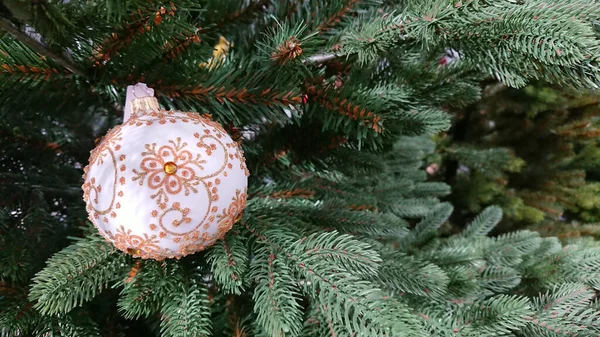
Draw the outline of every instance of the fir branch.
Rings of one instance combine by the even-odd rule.
[[[97,323],[90,318],[91,312],[79,309],[67,314],[61,314],[46,320],[40,326],[36,327],[35,336],[53,336],[55,335],[67,337],[76,337],[81,336],[98,337],[102,336],[101,331]]]
[[[536,250],[539,247],[541,240],[538,233],[529,231],[517,231],[498,236],[491,239],[487,244],[485,248],[486,254],[485,258],[491,264],[505,266],[513,266],[522,261],[523,255],[529,254]]]
[[[312,234],[302,238],[288,249],[303,249],[300,247],[314,247],[306,250],[302,254],[304,263],[309,264],[328,261],[340,266],[346,270],[351,270],[357,274],[366,277],[376,274],[382,260],[376,252],[370,249],[371,247],[366,243],[356,240],[351,235],[341,235],[334,231],[328,233]]]
[[[418,109],[412,109],[408,111],[399,111],[392,122],[393,123],[392,127],[399,129],[400,134],[409,136],[432,135],[449,129],[451,124],[449,114],[437,108],[425,107],[421,107]]]
[[[181,284],[175,287],[166,299],[161,311],[161,336],[172,337],[185,337],[208,336],[212,334],[211,312],[209,306],[209,297],[208,290],[203,286],[193,281],[189,284]]]
[[[366,127],[373,130],[374,132],[379,133],[383,132],[383,119],[375,113],[366,109],[348,99],[342,99],[336,96],[332,98],[328,97],[328,93],[322,89],[311,86],[307,88],[307,90],[310,99],[317,102],[329,110],[336,111],[341,115],[345,116],[352,120],[359,121],[362,127]]]
[[[466,238],[478,236],[484,236],[488,234],[500,221],[502,217],[502,210],[498,207],[490,206],[483,211],[470,223],[466,229],[461,232],[461,235]]]
[[[431,182],[423,182],[419,183],[415,183],[413,188],[411,192],[406,194],[411,197],[440,197],[445,196],[451,193],[450,186],[445,183]]]
[[[193,45],[202,42],[198,34],[201,32],[201,28],[199,28],[197,33],[183,38],[178,39],[175,43],[167,43],[163,52],[163,60],[174,60],[182,54],[185,50],[189,48]]]
[[[504,266],[497,266],[492,265],[479,269],[479,279],[482,288],[487,289],[495,293],[502,293],[507,292],[519,285],[521,282],[521,275],[515,268]]]
[[[207,102],[213,98],[221,104],[228,102],[247,105],[254,104],[264,104],[268,106],[277,104],[286,105],[296,104],[301,102],[301,98],[295,95],[291,92],[279,92],[266,89],[261,92],[252,92],[245,88],[233,87],[227,88],[223,86],[219,87],[209,86],[210,87],[196,86],[197,87],[184,88],[180,90],[172,89],[164,89],[160,91],[169,97],[193,96],[196,99],[202,102]]]
[[[434,298],[438,298],[446,293],[450,280],[448,276],[439,266],[399,252],[389,256],[385,256],[385,261],[377,277],[378,281],[387,288],[393,291]]]
[[[404,240],[407,245],[412,245],[417,246],[425,243],[431,238],[436,236],[436,231],[449,217],[453,210],[453,208],[450,204],[444,203],[438,205],[433,211],[416,225],[415,228]]]
[[[528,326],[523,331],[533,335],[550,333],[575,334],[585,336],[600,332],[600,327],[596,326],[593,322],[600,319],[600,312],[594,312],[589,310],[588,306],[591,302],[594,295],[593,291],[581,283],[566,283],[555,287],[541,296],[534,299],[533,303],[533,307],[535,314],[527,318]]]
[[[285,264],[279,256],[279,252],[273,251],[273,247],[264,246],[255,248],[255,253],[251,268],[251,278],[258,281],[253,293],[254,309],[257,315],[257,322],[266,333],[270,336],[281,336],[285,335],[296,336],[300,333],[302,320],[302,313],[300,304],[297,302],[300,297],[298,292],[297,285],[289,266]]]
[[[215,280],[222,288],[225,293],[230,293],[240,295],[243,289],[243,278],[248,268],[248,263],[247,248],[245,244],[245,239],[239,232],[232,230],[222,239],[217,241],[210,249],[207,253],[207,261],[211,264],[213,276]]]
[[[338,53],[344,55],[351,55],[355,54],[359,64],[364,65],[374,61],[385,52],[397,46],[400,41],[408,42],[412,41],[406,33],[403,21],[401,17],[387,14],[371,20],[364,21],[358,29],[349,30],[342,35],[339,48]]]
[[[332,28],[336,24],[340,22],[344,16],[348,14],[353,8],[357,4],[362,0],[344,0],[341,5],[338,11],[333,13],[319,24],[314,30],[320,32],[318,33],[326,32]]]
[[[208,28],[207,32],[221,28],[227,24],[236,21],[241,21],[246,20],[253,17],[258,11],[264,11],[264,7],[268,7],[271,3],[271,0],[256,0],[252,1],[251,0],[249,5],[241,9],[236,11],[227,17],[221,20],[215,24],[214,28]]]
[[[434,198],[416,198],[412,199],[405,199],[401,200],[402,202],[397,203],[390,205],[390,209],[393,213],[399,217],[417,218],[424,216],[431,213],[433,207],[439,204],[439,200]]]
[[[48,266],[39,272],[33,279],[33,285],[28,298],[36,303],[34,307],[44,315],[70,312],[74,307],[92,299],[112,282],[116,280],[125,258],[125,254],[117,253],[115,248],[108,246],[103,238],[99,236],[89,236],[84,239],[79,239],[73,244],[53,256],[48,262]]]
[[[88,75],[84,71],[64,57],[54,52],[39,42],[22,32],[7,19],[0,16],[0,29],[6,31],[32,50],[39,54],[50,58],[73,74],[80,76],[87,79]]]
[[[169,262],[160,262],[148,260],[134,267],[138,269],[135,275],[130,275],[126,278],[115,284],[112,288],[123,287],[117,305],[120,312],[128,319],[136,319],[142,317],[147,317],[158,312],[165,301],[172,293],[183,281],[179,267]]]
[[[486,73],[511,86],[518,87],[524,86],[529,80],[541,78],[557,83],[580,87],[597,87],[600,82],[595,59],[597,52],[598,42],[593,33],[589,14],[598,10],[598,4],[592,4],[582,1],[571,2],[569,6],[557,5],[548,5],[542,1],[534,1],[521,4],[504,2],[502,6],[494,6],[478,1],[455,7],[451,4],[435,1],[408,14],[405,18],[407,32],[411,38],[426,41],[431,45],[442,45],[446,48],[453,48],[461,53],[461,59]],[[581,15],[575,16],[575,11]]]
[[[386,332],[386,322],[395,322],[393,331],[402,331],[408,335],[409,331],[415,334],[420,335],[418,330],[397,317],[408,313],[397,304],[389,306],[382,302],[381,291],[371,283],[356,276],[334,259],[316,259],[310,256],[310,251],[304,252],[305,248],[302,239],[295,239],[296,235],[285,234],[279,229],[265,229],[261,219],[260,223],[253,221],[254,229],[246,222],[246,228],[262,242],[267,244],[288,259],[288,263],[292,264],[292,268],[302,275],[306,280],[305,287],[309,295],[323,307],[331,311],[331,318],[348,332],[364,333],[370,336],[384,336]],[[292,247],[285,250],[281,247]],[[390,317],[390,316],[396,317],[396,321]],[[362,300],[358,301],[359,296]]]
[[[346,233],[359,236],[363,236],[383,238],[400,238],[408,233],[407,224],[404,220],[388,215],[372,212],[363,212],[347,209],[343,209],[342,207],[352,208],[352,206],[343,206],[335,204],[326,205],[326,207],[315,208],[313,204],[286,202],[273,209],[287,216],[296,218],[304,221],[309,224],[315,224],[315,228],[325,229],[329,230],[334,229],[341,233]]]
[[[501,335],[507,335],[518,330],[526,325],[526,319],[532,315],[532,311],[528,299],[523,297],[504,295],[498,295],[487,299],[478,301],[464,311],[463,315],[458,315],[462,321],[471,323],[458,331],[462,333],[469,335],[485,337],[493,337]]]

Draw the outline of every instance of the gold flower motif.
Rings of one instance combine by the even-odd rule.
[[[194,159],[190,151],[183,149],[187,146],[186,142],[181,143],[181,138],[177,137],[177,141],[169,140],[170,145],[164,145],[157,149],[156,143],[150,144],[146,144],[147,151],[143,152],[141,156],[145,156],[140,165],[140,171],[134,169],[133,172],[137,175],[133,179],[134,181],[139,180],[139,184],[143,186],[146,176],[148,188],[160,190],[152,198],[159,197],[158,203],[168,201],[168,197],[164,194],[177,194],[184,190],[185,195],[189,195],[190,191],[197,193],[196,187],[199,183],[192,165],[199,166],[207,161],[201,160],[198,155]]]
[[[109,236],[117,248],[124,252],[128,252],[135,255],[152,255],[160,250],[159,241],[155,235],[150,236],[144,232],[143,236],[132,234],[131,229],[126,230],[122,224],[117,230],[117,233],[113,235],[112,233],[108,232]]]

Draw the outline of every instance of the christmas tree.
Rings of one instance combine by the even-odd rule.
[[[2,208],[0,226],[0,336],[591,336],[600,335],[599,279],[600,247],[588,239],[564,244],[525,230],[494,237],[487,236],[502,217],[501,208],[490,206],[466,222],[465,229],[456,235],[442,234],[454,207],[439,200],[451,191],[445,183],[428,181],[425,169],[436,145],[428,138],[449,128],[451,118],[444,107],[465,107],[481,97],[480,81],[489,76],[516,88],[536,79],[577,88],[596,88],[600,81],[597,65],[599,45],[593,27],[600,5],[581,1],[486,2],[313,0],[299,1],[155,1],[139,0],[35,1],[7,0],[0,2],[0,123],[2,158]],[[189,111],[190,120],[207,114],[242,146],[249,174],[245,213],[224,236],[202,251],[177,259],[144,259],[116,250],[89,222],[81,188],[83,168],[108,129],[123,122],[126,86],[143,81],[153,90],[163,108]]]
[[[509,88],[499,83],[486,84],[483,100],[459,111],[454,127],[446,134],[439,137],[439,152],[443,158],[444,178],[453,185],[452,199],[458,207],[468,211],[465,215],[469,216],[490,205],[500,205],[505,213],[504,222],[507,228],[543,223],[543,227],[561,227],[561,223],[591,223],[599,221],[600,211],[599,184],[593,176],[600,166],[598,143],[598,115],[600,111],[597,92],[555,87],[549,84],[539,83],[529,85],[521,89]],[[570,235],[571,228],[582,228],[564,225],[565,235]],[[586,178],[586,172],[591,172],[591,178]]]

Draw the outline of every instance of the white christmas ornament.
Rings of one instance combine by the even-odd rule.
[[[91,151],[89,164],[84,170],[84,198],[90,219],[105,238],[120,250],[138,257],[160,260],[167,258],[178,258],[204,249],[223,236],[241,216],[246,203],[246,192],[248,172],[242,152],[239,146],[218,123],[192,112],[166,111],[160,108],[150,89],[139,84],[128,89],[128,99],[133,94],[147,96],[133,99],[126,107],[125,122],[109,131],[97,147]]]

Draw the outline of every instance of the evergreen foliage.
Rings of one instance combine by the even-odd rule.
[[[506,225],[519,226],[544,222],[539,229],[556,234],[561,233],[544,227],[561,227],[557,221],[574,224],[564,227],[564,234],[575,231],[578,223],[598,222],[600,214],[599,185],[594,175],[599,168],[598,131],[598,94],[593,91],[582,92],[541,83],[533,84],[518,90],[505,87],[495,83],[487,85],[485,98],[480,102],[461,111],[461,115],[449,137],[440,137],[440,152],[444,159],[445,179],[454,184],[453,199],[460,207],[476,213],[489,204],[501,205],[506,214]]]
[[[460,235],[442,234],[454,207],[439,200],[451,191],[445,183],[427,181],[423,159],[432,155],[435,145],[428,137],[451,126],[446,107],[461,108],[480,99],[480,80],[489,75],[514,87],[536,78],[579,87],[596,87],[600,82],[597,69],[598,43],[594,29],[598,4],[579,1],[484,2],[340,0],[274,1],[267,0],[201,1],[177,0],[35,1],[4,0],[0,4],[0,190],[0,336],[369,336],[557,336],[565,334],[591,337],[600,335],[600,308],[597,302],[600,249],[594,241],[584,240],[563,246],[558,240],[527,231],[488,236],[502,214],[496,206],[484,209]],[[164,107],[208,113],[242,143],[250,172],[247,207],[241,220],[215,246],[176,261],[138,260],[109,246],[85,222],[86,214],[80,191],[82,169],[96,140],[121,119],[125,87],[142,80],[154,89]],[[461,61],[440,65],[440,54],[454,49]]]

